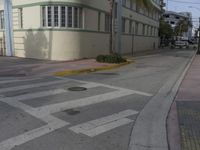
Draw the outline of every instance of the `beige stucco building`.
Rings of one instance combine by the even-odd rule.
[[[109,54],[109,44],[110,16],[109,18],[110,6],[108,0],[13,0],[13,18],[14,40],[14,55],[20,57],[55,60],[69,60],[95,57],[100,54]],[[121,54],[130,54],[142,51],[150,50],[158,48],[159,39],[158,35],[159,19],[161,11],[160,6],[160,0],[151,0],[154,7],[151,11],[147,11],[141,8],[136,4],[136,0],[123,0],[122,15],[122,26],[121,47]],[[0,42],[1,54],[5,54],[4,41],[4,31],[3,6],[0,6]]]

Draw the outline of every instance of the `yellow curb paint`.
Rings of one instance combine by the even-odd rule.
[[[54,73],[55,76],[59,76],[61,77],[70,75],[74,75],[78,74],[87,73],[93,72],[106,70],[110,70],[121,67],[122,66],[132,63],[134,61],[127,61],[127,62],[119,64],[115,64],[108,66],[94,68],[90,68],[77,70],[67,70],[61,71]]]

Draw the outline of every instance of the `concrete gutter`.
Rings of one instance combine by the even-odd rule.
[[[75,75],[85,73],[87,73],[99,71],[110,70],[118,68],[129,64],[133,62],[134,61],[130,61],[128,60],[127,62],[118,64],[112,64],[109,66],[98,67],[94,68],[90,68],[75,70],[67,70],[61,71],[54,73],[55,76],[59,76],[61,77],[71,75]]]
[[[189,61],[183,64],[182,65],[177,71],[172,74],[174,75],[170,77],[166,83],[158,92],[148,103],[145,107],[140,113],[133,128],[133,129],[129,146],[129,150],[167,150],[169,149],[167,136],[167,129],[166,127],[167,123],[167,119],[169,111],[176,95],[180,85],[193,61],[196,55],[196,53]]]

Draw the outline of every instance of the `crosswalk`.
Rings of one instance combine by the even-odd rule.
[[[98,104],[113,101],[118,98],[134,94],[138,94],[144,96],[152,96],[152,94],[139,91],[132,90],[99,83],[83,81],[66,78],[50,77],[54,80],[47,81],[44,76],[40,78],[35,78],[5,79],[0,79],[0,85],[4,85],[0,87],[0,102],[4,102],[11,106],[19,109],[29,114],[46,123],[46,125],[26,132],[20,135],[15,136],[8,139],[4,141],[0,141],[0,150],[10,150],[14,147],[25,143],[29,141],[54,131],[65,126],[70,126],[70,122],[65,121],[58,118],[52,115],[52,114],[66,110],[71,109],[88,106],[93,106],[91,105]],[[102,116],[102,118],[97,119],[76,125],[68,128],[75,133],[80,134],[80,133],[90,137],[93,137],[106,132],[112,130],[116,128],[130,123],[134,121],[126,117],[133,115],[136,115],[138,112],[134,110],[125,110],[118,113],[106,116]],[[69,86],[73,82],[75,83],[71,85],[77,84],[88,89],[92,89],[97,87],[108,88],[113,90],[106,93],[90,96],[89,93],[87,97],[86,97],[59,102],[51,104],[46,104],[43,106],[33,107],[29,105],[24,103],[24,101],[30,101],[36,99],[42,99],[46,97],[50,97],[56,95],[58,96],[62,94],[69,93],[70,91],[62,86],[57,86],[60,84],[65,84]],[[30,92],[19,95],[13,96],[8,96],[4,93],[10,93],[24,90],[29,90]],[[33,88],[41,88],[41,91],[36,91],[31,92]],[[5,87],[8,83],[13,85],[9,87]],[[41,79],[41,82],[33,82]],[[23,84],[20,83],[23,82]]]

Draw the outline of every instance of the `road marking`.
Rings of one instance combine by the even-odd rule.
[[[91,82],[86,82],[77,80],[69,79],[62,79],[62,80],[24,85],[14,87],[4,88],[0,88],[0,92],[9,92],[13,91],[22,90],[57,84],[65,82],[73,81],[77,81],[79,83],[84,85],[81,86],[88,88],[92,88],[100,86],[112,89],[117,91],[102,94],[85,98],[59,103],[44,106],[36,108],[34,108],[19,101],[26,100],[59,94],[61,94],[68,91],[62,88],[40,92],[32,93],[11,97],[4,98],[0,98],[0,101],[4,102],[14,107],[18,108],[39,119],[47,123],[47,125],[41,127],[24,133],[1,142],[0,145],[0,150],[10,150],[16,146],[16,145],[20,145],[54,131],[67,125],[70,123],[62,120],[51,115],[51,114],[68,109],[87,106],[89,105],[96,104],[116,99],[125,96],[133,94],[138,94],[146,96],[150,96],[152,94],[127,89],[108,85]],[[106,132],[115,128],[129,123],[133,121],[133,120],[124,117],[131,115],[137,114],[137,112],[132,110],[128,110],[109,116],[91,121],[90,125],[89,123],[81,126],[82,131],[81,132],[86,135],[93,137],[99,134]]]
[[[135,93],[131,90],[122,90],[120,91],[116,91],[107,93],[94,96],[84,98],[75,100],[73,100],[65,102],[53,104],[40,107],[38,107],[36,108],[38,112],[40,112],[41,115],[53,114],[54,113],[66,110],[66,109],[70,109],[80,107],[86,106],[103,102],[113,100],[116,98],[117,98],[133,94]]]
[[[10,101],[18,101],[29,100],[39,98],[50,96],[57,95],[57,94],[61,94],[69,92],[70,91],[61,88],[60,89],[56,89],[44,91],[40,92],[30,93],[17,96],[9,97],[1,98],[0,96],[0,101],[5,101],[3,102]],[[89,89],[90,88],[98,87],[100,85],[92,83],[87,83],[89,84],[81,85],[84,87]]]
[[[87,83],[93,84],[91,83],[95,84],[99,84],[97,85],[101,86],[113,89],[120,90],[127,90],[127,89],[115,86],[105,84],[93,82],[81,81],[83,80],[70,79],[77,82],[88,84]],[[132,90],[134,93],[139,95],[146,96],[150,97],[154,95],[153,94],[145,92],[134,90]],[[58,77],[55,78],[63,80],[68,80],[68,78]]]
[[[81,133],[91,137],[93,137],[111,130],[118,127],[128,124],[132,122],[133,122],[133,120],[125,118],[126,117],[137,114],[139,112],[132,110],[126,110],[109,116],[103,117],[99,119],[97,119],[81,124],[71,127],[69,129],[78,134]]]
[[[61,83],[66,82],[70,81],[69,80],[65,81],[61,80],[57,81],[54,81],[41,83],[31,84],[19,86],[5,88],[1,88],[0,91],[1,92],[8,92],[20,90],[28,89],[32,88],[36,88],[44,86],[48,86]]]
[[[90,130],[102,125],[107,124],[114,121],[127,117],[133,115],[138,114],[138,112],[133,110],[126,110],[115,114],[100,118],[101,119],[97,119],[90,121],[89,122],[78,125],[71,127],[70,126],[70,130],[74,131],[75,133],[79,133],[83,130]]]
[[[8,100],[19,101],[30,99],[40,98],[43,97],[55,95],[60,94],[67,92],[66,90],[62,89],[55,89],[46,91],[40,92],[38,92],[26,94],[21,95],[12,97],[8,97],[4,98],[4,101]]]
[[[18,146],[34,139],[42,136],[51,132],[55,131],[55,130],[63,127],[69,124],[65,122],[60,123],[62,122],[53,122],[51,123],[50,123],[46,125],[36,129],[34,129],[30,131],[26,132],[23,134],[19,135],[15,137],[13,137],[4,141],[0,143],[0,150],[10,150],[16,146]]]
[[[90,137],[94,137],[98,135],[109,131],[116,128],[130,123],[134,121],[133,120],[125,118],[121,118],[123,119],[120,119],[116,121],[100,126],[90,130],[85,130],[81,132],[81,133],[86,135]]]
[[[21,82],[32,81],[42,79],[40,78],[36,78],[32,79],[13,79],[15,80],[11,79],[12,80],[6,80],[0,81],[0,84],[10,83],[17,82]]]

